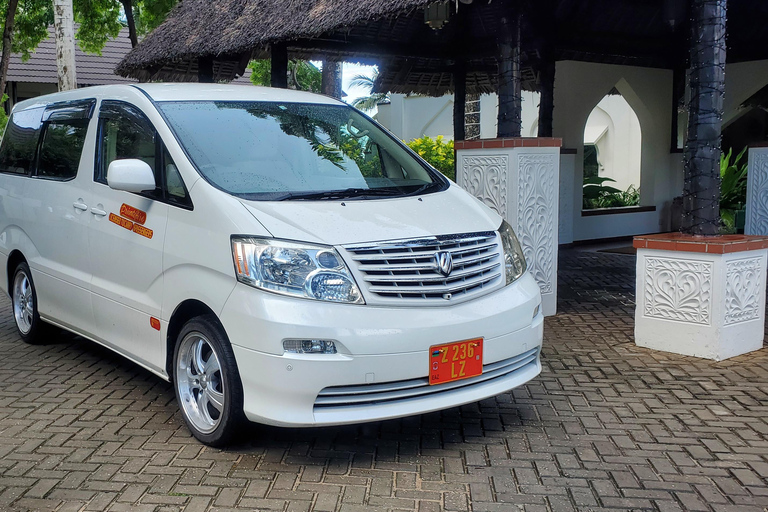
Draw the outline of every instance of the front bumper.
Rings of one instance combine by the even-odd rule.
[[[527,274],[513,284],[471,301],[448,307],[382,307],[343,305],[288,298],[259,291],[241,284],[236,286],[220,317],[231,341],[243,385],[245,414],[251,421],[282,426],[336,425],[393,418],[435,411],[495,396],[527,382],[540,373],[539,351],[543,335],[543,315],[534,313],[541,300],[538,287],[531,275]],[[418,381],[428,376],[429,346],[479,337],[484,337],[483,365],[485,377],[420,388]],[[334,339],[339,353],[331,355],[283,354],[282,339]],[[391,392],[404,387],[419,388],[418,392]],[[328,403],[321,397],[328,394],[328,387],[336,397]],[[360,393],[366,393],[370,399],[359,400]]]

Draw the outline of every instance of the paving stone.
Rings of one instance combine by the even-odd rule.
[[[337,512],[400,510],[423,511],[553,512],[563,510],[638,509],[662,512],[766,510],[768,502],[768,349],[719,363],[656,352],[634,346],[634,256],[565,249],[560,255],[558,316],[546,318],[542,375],[525,386],[482,402],[422,416],[356,426],[296,430],[253,425],[242,443],[220,451],[202,446],[189,435],[178,412],[172,386],[98,345],[61,332],[42,345],[24,345],[16,335],[7,298],[0,299],[0,476],[0,510],[120,510],[166,512],[261,510]]]

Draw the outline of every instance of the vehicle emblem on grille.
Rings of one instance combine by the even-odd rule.
[[[451,253],[446,251],[440,251],[435,254],[435,261],[437,270],[444,276],[448,276],[451,272],[453,268],[453,264],[452,257]]]

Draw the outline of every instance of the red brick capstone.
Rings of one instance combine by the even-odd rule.
[[[634,237],[633,246],[638,249],[643,249],[722,254],[764,249],[768,248],[768,237],[747,235],[723,235],[710,237],[689,235],[676,232],[640,236]]]

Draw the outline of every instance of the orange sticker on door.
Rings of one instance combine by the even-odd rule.
[[[109,220],[114,223],[128,230],[134,230],[134,223],[127,219],[125,219],[113,213],[109,213]]]
[[[150,239],[153,237],[153,230],[147,228],[143,226],[137,225],[139,224],[134,224],[133,227],[133,232]]]
[[[130,220],[139,224],[143,224],[146,222],[147,214],[143,211],[131,206],[124,203],[120,209],[120,215]]]

